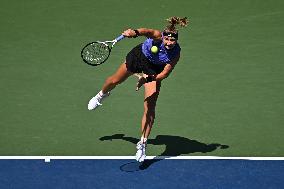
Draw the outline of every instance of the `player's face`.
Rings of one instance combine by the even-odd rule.
[[[163,42],[166,48],[167,49],[171,49],[176,45],[177,41],[174,37],[164,36],[163,38]]]

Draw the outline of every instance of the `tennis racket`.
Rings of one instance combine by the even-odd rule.
[[[98,41],[92,42],[84,46],[82,50],[81,51],[81,56],[84,62],[90,65],[95,66],[99,65],[105,62],[109,57],[112,49],[117,42],[121,40],[126,36],[122,35],[111,41]]]

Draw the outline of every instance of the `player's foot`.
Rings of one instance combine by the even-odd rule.
[[[88,110],[92,110],[96,108],[97,108],[97,107],[102,105],[101,103],[104,98],[110,95],[110,92],[106,93],[107,94],[102,94],[101,90],[97,95],[90,100],[88,104]]]
[[[136,160],[139,162],[143,162],[146,158],[146,145],[147,145],[146,143],[142,143],[140,140],[137,144],[136,148],[137,148],[136,156]]]

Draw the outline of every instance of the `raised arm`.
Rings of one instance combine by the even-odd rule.
[[[159,30],[144,28],[140,28],[138,29],[129,29],[125,30],[122,34],[127,37],[132,38],[134,38],[140,36],[144,36],[148,38],[157,39],[161,39],[161,32]]]

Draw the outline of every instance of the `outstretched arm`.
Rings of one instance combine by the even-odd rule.
[[[148,38],[157,39],[161,39],[161,32],[159,30],[144,28],[141,28],[137,29],[129,29],[125,30],[122,34],[127,37],[131,38],[139,36],[144,36]]]

